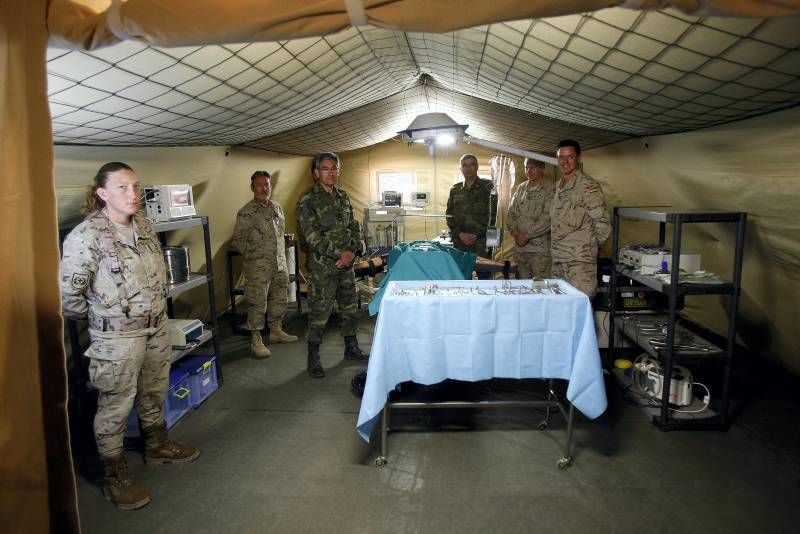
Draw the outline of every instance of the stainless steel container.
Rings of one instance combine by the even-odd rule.
[[[172,284],[187,281],[190,274],[190,261],[188,248],[183,246],[170,246],[162,248],[167,271],[167,282]]]

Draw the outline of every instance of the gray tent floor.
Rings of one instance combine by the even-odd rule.
[[[78,454],[78,492],[81,523],[84,533],[277,533],[608,532],[797,533],[800,526],[800,408],[796,394],[763,387],[759,395],[742,404],[728,432],[659,432],[641,409],[626,403],[612,376],[607,376],[609,407],[604,415],[593,421],[577,415],[573,443],[574,464],[564,471],[557,467],[565,439],[565,422],[558,413],[545,433],[537,428],[543,413],[533,409],[399,413],[391,422],[403,430],[389,435],[388,465],[378,470],[379,438],[366,444],[355,431],[360,400],[351,392],[350,379],[364,367],[342,359],[343,343],[335,325],[329,326],[321,353],[327,375],[323,380],[309,378],[305,371],[304,319],[295,316],[286,329],[302,337],[297,343],[272,346],[273,357],[262,361],[250,357],[248,337],[232,334],[230,327],[221,322],[224,386],[170,430],[171,438],[200,447],[203,455],[191,464],[146,466],[136,450],[126,451],[132,477],[149,489],[154,500],[138,511],[119,511],[102,496],[100,469],[92,453]],[[525,395],[534,381],[473,386],[473,392],[494,388],[506,395]],[[375,321],[363,315],[358,338],[367,350]]]

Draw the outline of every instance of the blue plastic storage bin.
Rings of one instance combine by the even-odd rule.
[[[190,356],[181,361],[179,366],[189,372],[189,380],[190,400],[192,407],[196,407],[200,404],[218,389],[217,371],[216,364],[216,357],[212,355],[201,355]]]
[[[192,409],[191,394],[190,372],[185,368],[179,366],[175,366],[170,370],[169,377],[169,388],[163,410],[165,420],[167,428],[171,428],[187,413]],[[127,427],[126,436],[131,437],[136,437],[140,436],[140,432],[138,416],[135,405],[129,414]]]

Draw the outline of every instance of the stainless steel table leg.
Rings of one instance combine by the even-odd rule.
[[[548,379],[546,398],[547,401],[551,401],[545,405],[545,419],[538,425],[538,429],[543,431],[547,429],[549,425],[550,419],[550,412],[552,404],[551,403],[555,397],[553,386],[553,379]]]
[[[569,414],[567,422],[567,435],[564,456],[558,460],[557,466],[561,469],[565,469],[571,465],[573,461],[573,457],[571,455],[571,443],[573,426],[574,412],[574,407],[570,402],[569,409]]]
[[[381,468],[387,464],[387,445],[388,425],[390,406],[390,402],[387,400],[382,413],[381,424],[381,450],[380,455],[375,461],[376,467]]]

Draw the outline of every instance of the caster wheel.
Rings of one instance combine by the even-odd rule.
[[[540,423],[537,425],[538,430],[543,431],[547,430],[548,426],[548,422],[544,421]]]
[[[378,457],[377,457],[374,463],[377,468],[382,468],[387,464],[387,460],[386,457],[380,456]]]
[[[572,457],[563,457],[558,460],[557,464],[558,468],[564,470],[568,468],[572,463],[573,460]]]

